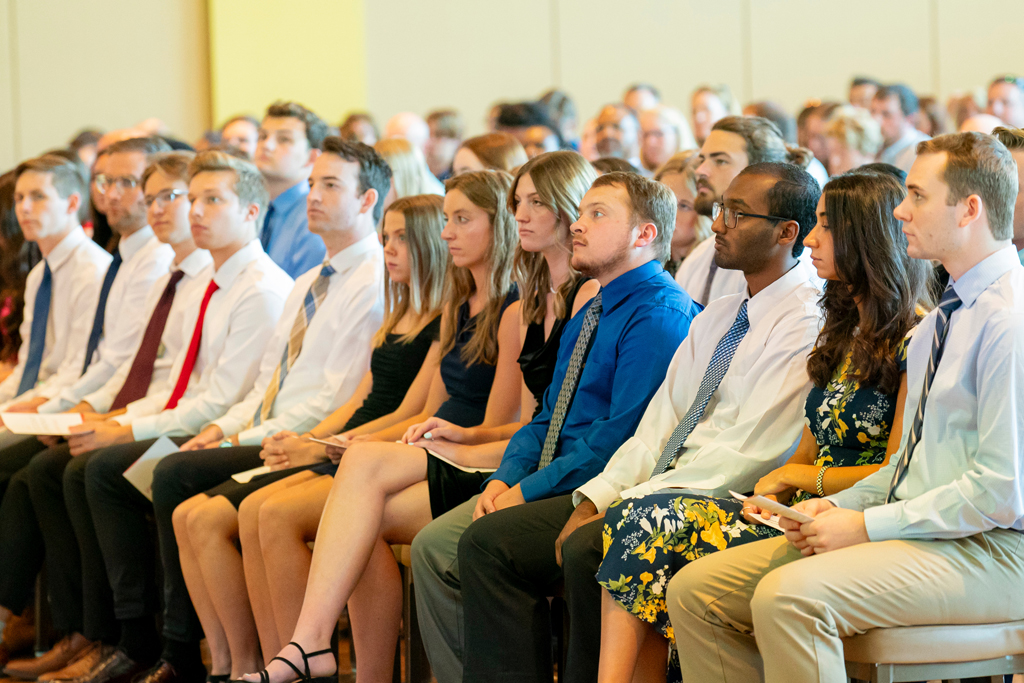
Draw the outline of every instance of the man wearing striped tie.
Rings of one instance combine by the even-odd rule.
[[[762,680],[770,682],[846,680],[842,638],[877,627],[994,623],[1024,619],[1024,603],[1015,597],[1024,581],[1024,482],[1020,478],[1024,441],[1024,269],[1011,242],[1018,172],[1010,152],[995,137],[965,132],[921,142],[907,180],[908,196],[893,213],[903,224],[911,257],[939,260],[952,276],[937,308],[922,320],[908,350],[907,390],[902,446],[885,467],[839,494],[795,505],[815,520],[801,525],[782,519],[787,536],[728,549],[687,565],[669,584],[667,598],[685,680],[707,682]]]

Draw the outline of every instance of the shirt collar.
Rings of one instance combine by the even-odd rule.
[[[123,261],[128,261],[144,247],[148,244],[151,239],[156,239],[150,226],[146,225],[134,233],[119,240],[118,249]]]
[[[303,180],[283,192],[276,198],[270,202],[270,206],[277,212],[281,212],[286,211],[299,201],[304,200],[309,191],[309,182],[307,178]]]
[[[89,239],[85,233],[81,226],[76,226],[52,249],[49,255],[45,259],[50,266],[51,272],[56,270],[62,266],[70,257],[77,247]]]
[[[1018,254],[1012,245],[1008,245],[984,259],[971,268],[958,280],[952,282],[952,286],[965,307],[970,307],[985,290],[997,280],[1012,269],[1022,267]]]
[[[197,248],[177,265],[171,267],[171,272],[178,270],[183,271],[189,278],[194,278],[204,269],[212,263],[212,258],[207,250]]]
[[[790,297],[793,291],[804,285],[810,286],[807,270],[798,263],[779,278],[752,297],[747,297],[749,301],[747,309],[748,319],[751,327],[755,326],[761,316],[766,315]]]
[[[373,232],[341,250],[326,262],[330,264],[334,269],[336,273],[341,273],[363,261],[365,255],[381,250],[380,242],[375,232]]]
[[[258,239],[253,239],[223,263],[215,273],[213,279],[220,289],[226,289],[230,287],[242,271],[252,262],[264,254],[261,243]]]
[[[656,276],[664,271],[660,263],[656,260],[652,260],[620,275],[603,287],[601,291],[603,311],[609,311],[624,299],[640,284]]]

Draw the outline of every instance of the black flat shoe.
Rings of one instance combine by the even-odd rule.
[[[337,683],[337,661],[336,663],[335,672],[324,676],[312,677],[310,672],[309,659],[318,656],[329,654],[333,656],[333,652],[330,648],[312,652],[307,654],[300,645],[294,642],[287,643],[296,648],[302,657],[305,672],[301,671],[294,663],[287,659],[279,656],[273,657],[271,661],[282,661],[296,673],[297,678],[293,680],[305,683]],[[266,669],[259,671],[259,683],[270,683],[270,676]],[[231,683],[247,683],[246,681],[240,680]]]

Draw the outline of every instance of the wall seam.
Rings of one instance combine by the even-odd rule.
[[[750,0],[741,0],[741,39],[742,61],[744,73],[743,86],[743,101],[753,101],[753,81],[752,16]]]
[[[929,15],[930,45],[932,68],[932,89],[935,96],[939,98],[941,90],[941,50],[939,30],[939,7],[938,0],[930,0],[929,7]]]
[[[562,89],[562,83],[560,41],[560,15],[559,0],[550,0],[551,50],[551,67],[552,87]]]
[[[21,145],[21,101],[18,52],[16,21],[17,16],[16,7],[16,0],[9,0],[8,8],[10,57],[11,107],[12,146],[15,160],[20,160],[22,156]]]

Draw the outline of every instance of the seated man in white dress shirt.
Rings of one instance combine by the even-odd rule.
[[[1009,150],[990,135],[963,133],[923,141],[907,179],[908,196],[893,214],[904,223],[910,257],[940,260],[951,276],[939,306],[923,319],[908,349],[907,391],[902,447],[884,468],[839,494],[796,505],[815,520],[801,525],[783,519],[787,536],[725,550],[688,565],[669,583],[667,599],[685,681],[840,681],[846,678],[842,638],[877,627],[989,623],[1024,619],[1024,603],[1013,598],[1024,584],[1024,485],[1020,479],[1024,428],[1024,270],[1010,241],[1018,174]]]
[[[820,294],[797,265],[794,248],[813,227],[820,188],[812,176],[792,164],[766,163],[745,168],[724,193],[725,211],[717,211],[713,229],[721,262],[744,273],[748,291],[716,300],[693,320],[690,333],[675,352],[665,379],[646,408],[635,434],[617,449],[602,472],[571,494],[575,507],[552,550],[560,555],[570,613],[575,614],[569,633],[570,663],[560,680],[576,683],[596,678],[600,636],[601,589],[594,577],[601,560],[602,512],[627,489],[639,494],[664,487],[684,488],[705,494],[726,495],[729,489],[748,490],[790,450],[803,431],[802,410],[810,385],[805,362],[816,338],[820,322],[817,304]],[[476,573],[499,574],[508,565],[517,582],[535,581],[527,561],[521,569],[506,547],[487,537],[479,524],[470,526],[460,543],[460,564],[474,564],[478,571],[462,573],[467,633],[498,630],[498,626],[470,620],[487,606],[501,602],[477,589]],[[721,339],[733,333],[741,317],[743,329],[730,364],[697,424],[664,474],[650,478],[661,453],[695,398]],[[508,662],[482,662],[467,642],[466,680],[485,680],[487,671],[509,674]],[[580,613],[590,613],[591,618],[579,620]]]
[[[693,205],[698,214],[710,217],[713,205],[721,202],[724,191],[743,169],[750,165],[767,162],[787,162],[806,169],[814,155],[807,149],[787,146],[778,127],[769,120],[758,117],[729,116],[717,121],[701,147],[696,168],[698,193]],[[696,246],[679,267],[675,279],[694,300],[704,306],[723,296],[746,292],[747,286],[743,271],[721,265],[716,258],[715,239],[708,238]],[[811,282],[821,283],[809,261],[809,250],[805,250],[801,241],[793,245],[795,256],[804,256],[799,264]]]

